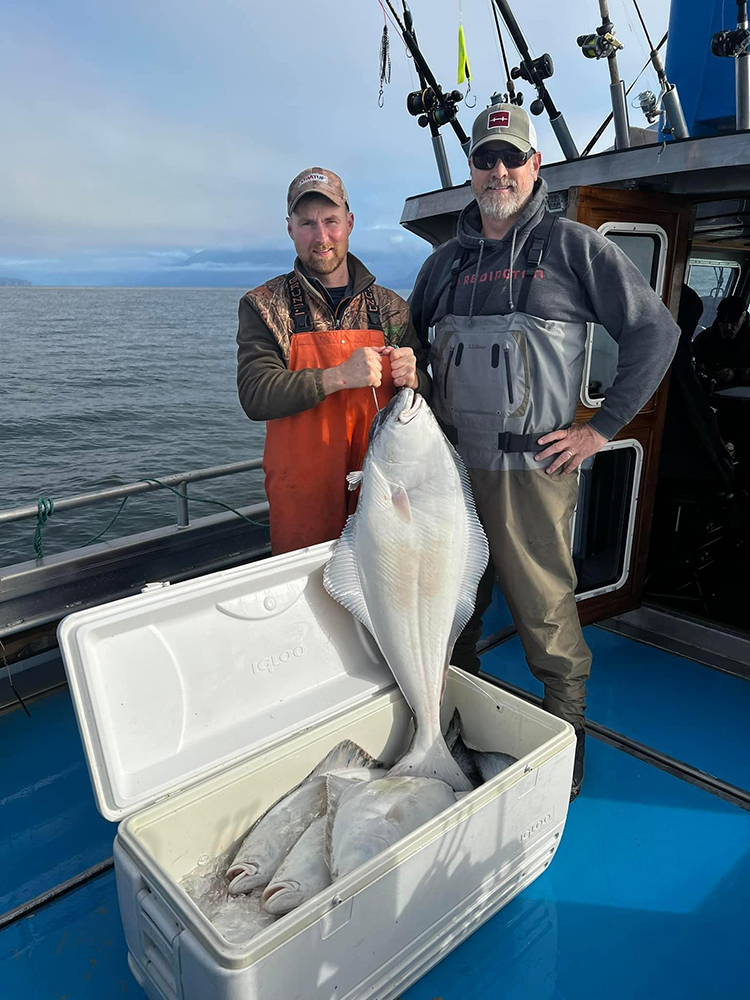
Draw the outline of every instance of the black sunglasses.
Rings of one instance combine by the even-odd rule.
[[[516,169],[523,166],[533,154],[533,150],[523,152],[514,148],[499,149],[480,149],[473,153],[471,157],[474,167],[479,170],[485,171],[493,169],[498,161],[502,161],[507,169]]]

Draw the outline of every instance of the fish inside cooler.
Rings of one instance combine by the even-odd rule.
[[[442,781],[428,778],[394,778],[388,776],[388,763],[375,759],[350,739],[337,744],[296,787],[284,793],[251,827],[237,850],[231,849],[214,858],[203,854],[195,868],[180,880],[180,886],[229,943],[246,943],[273,921],[292,911],[345,875],[403,838],[458,801],[455,792]],[[455,710],[446,738],[455,758],[475,788],[516,762],[517,758],[507,753],[487,753],[468,747],[461,733],[460,712]]]
[[[465,740],[485,751],[507,753],[519,759],[474,792],[447,796],[444,808],[439,801],[430,819],[349,872],[331,889],[331,873],[315,895],[283,915],[269,913],[264,904],[262,886],[252,887],[250,893],[230,894],[226,874],[247,836],[248,830],[282,795],[297,787],[342,740],[353,740],[378,762],[398,759],[410,743],[413,732],[412,717],[399,692],[393,691],[377,696],[372,704],[355,710],[268,753],[149,808],[123,822],[118,836],[129,852],[139,858],[139,866],[153,878],[198,937],[215,946],[247,944],[263,931],[290,933],[326,912],[337,889],[363,885],[415,850],[421,842],[459,824],[480,796],[497,795],[523,777],[524,758],[532,759],[562,724],[553,719],[551,727],[535,718],[530,725],[532,709],[508,695],[495,695],[489,686],[450,671],[442,715],[446,731],[457,706],[462,712]]]

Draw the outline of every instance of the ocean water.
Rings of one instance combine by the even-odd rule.
[[[40,496],[59,499],[76,493],[261,456],[265,425],[250,422],[241,409],[236,394],[236,354],[237,306],[244,289],[135,289],[0,287],[0,510],[36,502]],[[104,505],[55,514],[44,528],[44,550],[47,555],[80,545],[104,528],[120,504],[112,500]],[[130,499],[105,539],[175,523],[175,496],[163,491]],[[234,507],[264,500],[263,473],[259,471],[190,485],[193,495],[214,498]],[[34,558],[34,520],[0,526],[0,566]],[[190,519],[219,512],[220,508],[190,503]]]

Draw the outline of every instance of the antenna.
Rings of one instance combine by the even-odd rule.
[[[713,54],[720,57],[736,58],[736,131],[750,130],[750,57],[747,50],[750,43],[750,31],[748,27],[748,7],[747,0],[737,0],[738,14],[737,28],[733,31],[727,30],[721,31],[713,36],[711,46]]]
[[[532,58],[525,38],[514,16],[507,0],[493,0],[508,30],[521,57],[520,66],[511,69],[511,77],[515,79],[522,78],[536,88],[538,96],[530,105],[529,110],[534,115],[540,115],[546,110],[552,127],[566,159],[571,160],[580,157],[577,148],[562,114],[556,107],[545,85],[545,81],[553,75],[554,67],[551,57],[546,53],[536,59]]]
[[[607,0],[598,0],[602,21],[595,33],[579,36],[577,42],[586,58],[598,60],[602,58],[607,58],[610,75],[610,93],[615,125],[615,148],[620,149],[629,148],[631,144],[625,86],[620,77],[617,62],[617,51],[623,48],[622,44],[615,36],[615,30],[610,18]]]

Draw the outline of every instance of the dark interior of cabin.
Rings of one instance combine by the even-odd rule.
[[[685,281],[678,317],[683,336],[673,366],[665,424],[644,601],[744,631],[750,630],[748,557],[750,543],[750,373],[742,370],[717,378],[711,367],[700,364],[699,333],[716,323],[719,304],[733,296],[740,299],[746,317],[750,298],[750,202],[736,200],[698,204]],[[750,355],[750,320],[746,319],[736,338],[747,338],[746,352]]]

